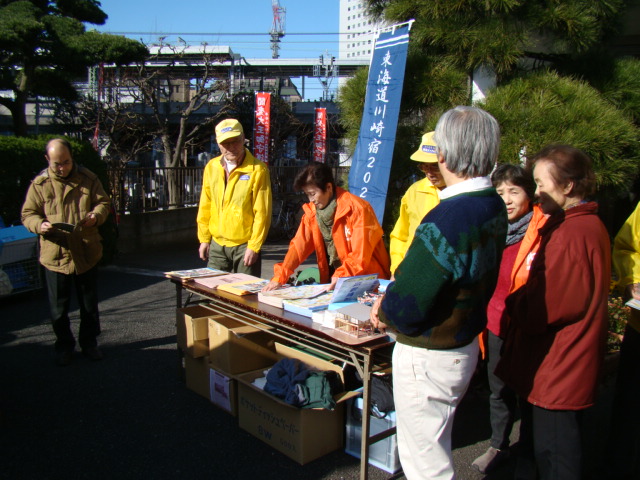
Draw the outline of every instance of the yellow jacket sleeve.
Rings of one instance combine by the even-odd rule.
[[[272,212],[272,197],[270,176],[268,168],[257,172],[258,177],[254,185],[253,198],[254,196],[253,211],[253,215],[254,219],[250,238],[248,242],[248,248],[256,252],[260,251],[262,245],[265,241],[270,227]]]
[[[625,222],[616,236],[614,241],[613,256],[613,264],[619,279],[619,286],[623,288],[632,283],[640,283],[640,202],[632,214]]]
[[[203,174],[203,182],[198,211],[197,216],[197,232],[199,243],[210,243],[212,236],[209,228],[209,224],[211,216],[211,205],[212,201],[211,196],[211,190],[212,162],[210,161],[205,167]]]
[[[400,207],[399,216],[393,229],[390,235],[390,251],[391,267],[390,269],[392,274],[403,259],[406,252],[413,237],[413,235],[409,236],[410,226],[409,208],[408,204],[407,193],[402,197]]]
[[[438,189],[432,185],[428,178],[423,178],[410,186],[402,198],[399,215],[398,219],[390,235],[390,245],[391,273],[393,274],[403,259],[415,235],[415,231],[420,224],[425,215],[439,203]]]

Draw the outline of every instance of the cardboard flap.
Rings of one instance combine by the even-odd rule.
[[[195,341],[208,340],[208,317],[203,317],[201,318],[193,318],[191,322],[193,331],[193,340]]]
[[[187,351],[192,358],[198,358],[208,356],[209,352],[209,345],[207,340],[195,340],[192,345]]]
[[[322,371],[327,371],[329,370],[337,372],[344,384],[343,370],[340,366],[297,349],[275,342],[276,353],[279,359],[286,358],[291,358],[296,359],[315,369]],[[260,369],[235,376],[238,380],[253,389],[263,392],[271,397],[274,401],[292,408],[297,408],[277,398],[270,395],[251,383],[256,379],[264,376],[264,373],[267,368]],[[362,393],[358,391],[345,391],[332,396],[338,405],[352,398],[358,396]],[[323,409],[306,409],[309,410],[325,410]]]
[[[336,401],[336,403],[341,403],[353,398],[359,397],[361,394],[361,392],[355,391],[346,391],[341,393],[334,395],[334,401]]]
[[[294,348],[285,345],[275,341],[276,352],[280,358],[291,358],[299,360],[309,366],[321,371],[332,370],[339,374],[341,381],[344,383],[343,371],[341,367],[331,362]]]
[[[230,332],[237,337],[242,337],[256,333],[262,331],[262,330],[250,325],[245,325],[241,326],[230,329]]]

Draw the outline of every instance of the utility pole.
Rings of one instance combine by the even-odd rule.
[[[280,41],[285,34],[285,23],[286,9],[279,4],[279,0],[272,0],[273,20],[271,31],[270,30],[271,42],[272,58],[275,59],[279,58]]]
[[[328,101],[330,100],[329,91],[333,79],[337,77],[339,73],[339,68],[335,61],[335,57],[326,52],[319,56],[319,63],[313,66],[313,76],[318,77],[323,89],[323,96],[322,100]]]

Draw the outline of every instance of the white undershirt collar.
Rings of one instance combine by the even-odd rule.
[[[483,177],[475,177],[455,184],[440,191],[439,194],[440,200],[442,200],[464,193],[479,191],[492,187],[492,183],[489,176]]]

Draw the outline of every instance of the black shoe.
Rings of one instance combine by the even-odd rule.
[[[101,351],[96,347],[95,346],[93,347],[89,347],[85,349],[82,349],[82,354],[87,357],[93,361],[99,361],[103,359],[103,355]]]
[[[63,351],[58,353],[57,360],[57,364],[60,366],[68,366],[72,363],[73,359],[73,351],[71,350],[65,350]]]

